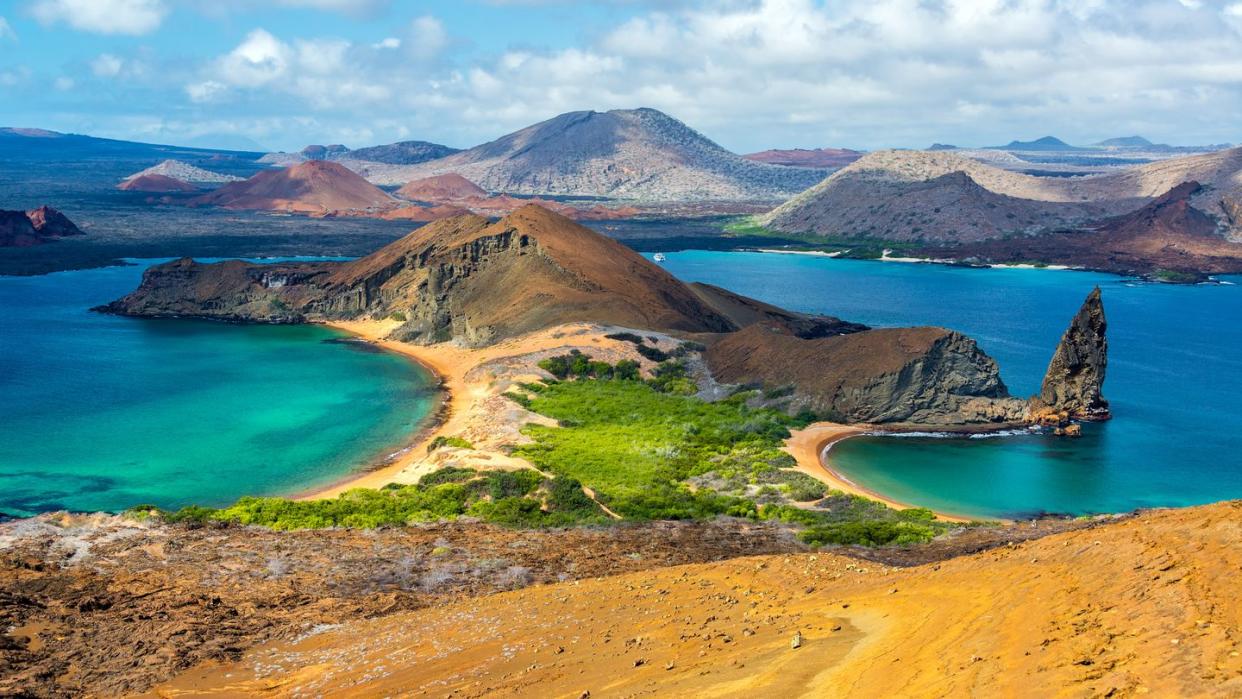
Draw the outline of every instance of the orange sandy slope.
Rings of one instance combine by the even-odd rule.
[[[533,588],[351,624],[249,651],[238,664],[198,666],[156,691],[159,696],[291,695],[360,696],[463,696],[601,697],[622,696],[786,697],[1093,696],[1242,696],[1242,608],[1236,588],[1242,568],[1242,501],[1182,510],[1165,510],[925,567],[895,569],[829,554],[747,558]]]

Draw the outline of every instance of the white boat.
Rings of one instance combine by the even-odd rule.
[[[654,253],[653,260],[658,263],[662,263],[666,261],[666,256],[662,253]]]

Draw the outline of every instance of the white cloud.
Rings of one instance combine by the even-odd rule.
[[[91,62],[91,69],[95,76],[102,77],[115,77],[120,73],[125,63],[121,59],[114,55],[105,53],[98,56]]]
[[[222,97],[228,91],[228,86],[218,82],[210,80],[190,84],[185,87],[185,91],[192,102],[199,103],[207,103],[215,101]]]
[[[16,40],[17,36],[4,16],[0,16],[0,40],[5,40],[7,39]]]
[[[73,89],[75,85],[75,81],[71,78],[64,76],[59,76],[54,82],[55,89],[62,91],[68,91]]]
[[[431,16],[422,16],[412,21],[408,33],[408,39],[406,43],[409,53],[417,59],[426,60],[436,57],[448,45],[448,37],[442,24],[439,20]]]
[[[65,23],[77,30],[105,34],[124,34],[139,35],[148,33],[159,27],[169,10],[162,0],[36,0],[30,7],[31,14],[43,24]]]
[[[1242,0],[820,0],[722,0],[718,2],[617,0],[631,8],[632,19],[553,51],[517,44],[455,57],[457,42],[443,22],[430,15],[411,20],[397,33],[353,40],[283,36],[256,28],[231,50],[176,77],[188,100],[209,115],[232,115],[240,103],[259,115],[298,115],[312,109],[322,137],[391,139],[402,133],[466,146],[565,111],[650,106],[665,110],[738,151],[779,146],[918,146],[937,141],[980,145],[1054,133],[1069,140],[1087,141],[1129,132],[1177,142],[1238,140],[1230,116],[1242,110]],[[345,4],[326,0],[286,0],[300,6],[345,11]]]
[[[264,29],[257,29],[249,33],[243,42],[217,62],[217,74],[223,83],[245,87],[257,87],[281,78],[285,73],[293,56],[291,48]]]

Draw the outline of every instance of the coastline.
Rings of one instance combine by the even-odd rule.
[[[872,433],[874,429],[866,425],[850,425],[820,421],[800,430],[792,431],[784,450],[795,458],[798,470],[823,482],[834,489],[880,502],[896,510],[912,509],[918,506],[896,500],[880,493],[854,483],[833,468],[824,455],[831,446],[846,439]],[[978,519],[933,510],[937,519],[945,522],[968,523]]]
[[[398,474],[425,456],[427,447],[436,436],[442,434],[455,413],[461,413],[460,388],[450,384],[448,367],[431,352],[420,352],[420,347],[384,338],[398,323],[394,321],[331,321],[321,325],[345,332],[359,339],[400,355],[415,362],[432,376],[440,393],[437,406],[404,446],[391,454],[375,467],[354,471],[327,485],[299,491],[291,497],[295,500],[329,499],[355,488],[379,488],[393,481]]]

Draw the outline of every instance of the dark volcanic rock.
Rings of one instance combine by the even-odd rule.
[[[1109,405],[1102,395],[1102,386],[1105,379],[1108,345],[1106,335],[1107,324],[1100,290],[1097,286],[1090,294],[1064,334],[1051,361],[1039,395],[1032,403],[1067,413],[1071,418],[1089,420],[1104,420],[1110,417]]]
[[[717,286],[693,281],[689,288],[714,310],[729,319],[740,329],[761,322],[777,325],[799,338],[808,339],[853,333],[868,330],[867,326],[842,320],[834,317],[794,312],[743,296]]]
[[[45,205],[29,211],[18,211],[0,210],[0,247],[26,247],[38,245],[63,237],[83,235],[82,231],[65,216],[57,210]]]
[[[883,329],[807,340],[771,323],[758,323],[715,342],[707,351],[707,360],[714,377],[723,382],[795,388],[789,409],[810,409],[838,422],[903,423],[942,426],[958,426],[1017,423],[1025,419],[1026,402],[1010,398],[994,360],[981,351],[973,340],[953,331],[931,327]]]
[[[79,235],[83,235],[82,231],[62,213],[51,207],[45,205],[36,209],[27,211],[26,214],[35,230],[40,235],[46,237],[59,237]]]

